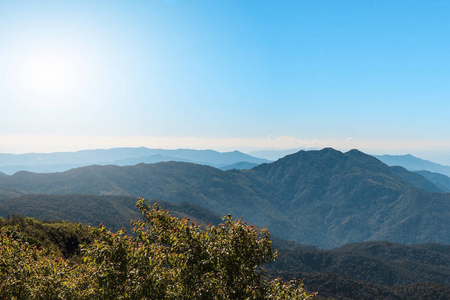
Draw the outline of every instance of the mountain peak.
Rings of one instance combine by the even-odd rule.
[[[355,154],[360,155],[366,155],[366,154],[362,152],[357,149],[352,149],[347,152],[346,153],[346,154],[350,154],[355,155]]]
[[[371,161],[374,163],[378,164],[381,162],[372,156],[365,153],[361,151],[356,149],[352,149],[352,150],[345,152],[344,155],[349,158],[360,159],[364,160]]]
[[[326,147],[321,150],[318,151],[320,152],[341,152],[331,147]]]

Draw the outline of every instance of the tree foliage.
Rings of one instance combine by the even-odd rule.
[[[275,259],[276,254],[272,249],[269,231],[246,224],[242,219],[232,220],[231,216],[224,217],[223,222],[217,226],[210,225],[205,227],[187,219],[177,219],[156,205],[151,209],[142,198],[136,204],[142,213],[144,219],[133,222],[134,236],[127,235],[123,229],[116,233],[109,232],[103,227],[90,229],[92,236],[96,238],[93,243],[83,246],[81,259],[76,261],[58,256],[57,252],[37,247],[22,239],[14,238],[14,227],[2,227],[0,235],[0,298],[5,299],[257,299],[310,299],[314,295],[307,294],[300,281],[283,282],[279,279],[269,280],[264,277],[262,266]]]

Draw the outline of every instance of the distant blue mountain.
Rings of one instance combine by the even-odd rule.
[[[111,164],[120,166],[135,165],[141,163],[151,164],[161,162],[175,161],[186,162],[192,162],[191,160],[173,156],[165,156],[160,154],[157,154],[153,155],[143,157],[129,158],[128,158],[117,160],[116,160]]]
[[[411,171],[417,171],[424,170],[443,174],[450,177],[450,166],[443,165],[419,158],[409,154],[406,155],[372,155],[384,163],[390,166],[401,166]]]
[[[228,152],[220,152],[212,150],[202,150],[180,149],[174,150],[141,148],[121,148],[90,150],[86,150],[74,152],[40,153],[18,154],[0,154],[0,171],[9,174],[13,174],[19,171],[28,171],[40,173],[59,172],[65,171],[73,168],[91,165],[107,165],[112,164],[121,166],[130,165],[134,165],[140,163],[153,163],[169,161],[173,161],[190,162],[198,164],[207,165],[219,168],[242,162],[247,162],[253,164],[261,164],[269,161],[265,159],[260,159],[238,151]]]

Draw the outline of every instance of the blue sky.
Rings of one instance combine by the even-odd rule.
[[[412,154],[438,153],[443,160],[450,154],[450,1],[150,1],[0,1],[0,97],[2,108],[0,112],[0,152],[48,152],[123,146],[144,146],[152,148],[210,148],[220,150],[243,150],[323,147],[330,146],[343,150],[357,148],[370,153]]]

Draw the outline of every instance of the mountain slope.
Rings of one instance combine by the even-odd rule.
[[[301,229],[314,227],[316,231],[327,232],[328,246],[366,240],[386,240],[397,241],[401,237],[405,243],[415,243],[426,240],[423,230],[429,232],[429,228],[440,232],[449,230],[450,195],[442,195],[429,193],[416,189],[393,174],[390,168],[376,159],[356,150],[342,153],[333,149],[324,149],[320,151],[302,151],[285,157],[274,163],[261,165],[251,170],[268,181],[278,183],[278,193],[273,196],[284,213],[290,216]],[[307,240],[311,244],[318,245],[322,244],[323,235],[318,235],[314,240],[309,232],[296,234],[294,239],[303,243]],[[439,242],[449,242],[447,238],[438,238]],[[431,215],[436,215],[437,219],[433,221]],[[427,222],[434,225],[428,228]],[[405,226],[412,226],[408,231]]]
[[[450,288],[449,286],[433,282],[422,282],[405,285],[391,287],[369,283],[365,281],[359,280],[346,276],[327,273],[300,273],[274,272],[273,276],[281,276],[287,280],[298,278],[303,278],[306,289],[310,291],[319,291],[317,300],[335,300],[333,299],[346,300],[360,299],[369,300],[421,300],[426,299],[447,300],[450,293]]]
[[[275,246],[279,251],[278,259],[267,267],[269,271],[281,271],[289,273],[328,273],[346,276],[372,283],[389,286],[395,286],[427,281],[433,281],[450,286],[450,246],[446,245],[431,243],[415,245],[408,245],[389,242],[365,242],[349,244],[330,250],[323,250],[307,248],[302,245],[276,242]]]
[[[443,187],[430,180],[426,177],[416,171],[417,172],[412,172],[408,171],[404,168],[399,166],[391,166],[390,169],[391,173],[399,178],[404,181],[417,188],[430,192],[446,192],[447,190]],[[441,175],[444,176],[446,175]]]
[[[258,220],[265,220],[270,224],[273,219],[277,222],[286,218],[263,196],[269,194],[269,187],[251,177],[244,176],[238,172],[225,172],[212,167],[187,163],[175,162],[168,162],[149,165],[143,164],[122,167],[114,166],[94,166],[79,168],[61,173],[41,174],[26,172],[20,172],[0,179],[0,187],[12,188],[36,194],[56,194],[60,195],[69,194],[115,195],[132,196],[142,196],[149,199],[159,199],[179,203],[186,201],[203,207],[218,213],[231,213],[236,216],[240,216],[244,212],[251,212],[257,210],[252,221],[259,225]],[[261,212],[266,210],[268,214]]]
[[[0,188],[8,188],[33,193],[59,194],[84,193],[99,195],[112,195],[141,196],[150,199],[156,198],[177,203],[185,201],[205,208],[218,214],[229,213],[236,217],[242,216],[255,225],[268,227],[275,235],[303,243],[329,248],[353,242],[372,240],[386,240],[405,243],[439,242],[450,243],[450,194],[431,193],[414,187],[397,176],[392,169],[375,158],[355,150],[344,153],[329,148],[318,151],[302,151],[285,157],[273,163],[260,165],[250,170],[237,170],[223,171],[207,166],[178,162],[169,162],[150,165],[142,164],[124,167],[112,166],[93,166],[76,169],[61,173],[39,174],[20,172],[14,175],[0,177]]]
[[[21,191],[13,189],[7,188],[0,188],[0,200],[3,199],[7,199],[20,196],[27,194],[26,192]],[[1,206],[0,208],[1,210]]]
[[[419,171],[414,172],[422,176],[431,182],[443,191],[448,192],[450,192],[450,177],[447,176],[442,174],[423,170]]]
[[[236,169],[239,170],[250,169],[258,165],[259,164],[254,163],[244,162],[239,162],[234,164],[221,167],[219,169],[223,170],[223,171]]]
[[[131,233],[130,221],[142,217],[141,213],[135,206],[137,199],[136,197],[117,196],[98,196],[81,194],[59,195],[30,194],[13,198],[0,200],[0,217],[6,218],[14,214],[35,218],[41,220],[53,220],[57,221],[62,220],[73,222],[81,223],[93,226],[98,226],[100,222],[113,231],[117,231],[124,227]],[[158,200],[160,207],[164,209],[169,209],[172,215],[181,218],[186,217],[195,220],[200,223],[207,224],[217,224],[221,222],[220,217],[205,209],[185,202],[178,204],[169,203],[164,201]],[[153,205],[152,201],[147,201],[148,205]]]

